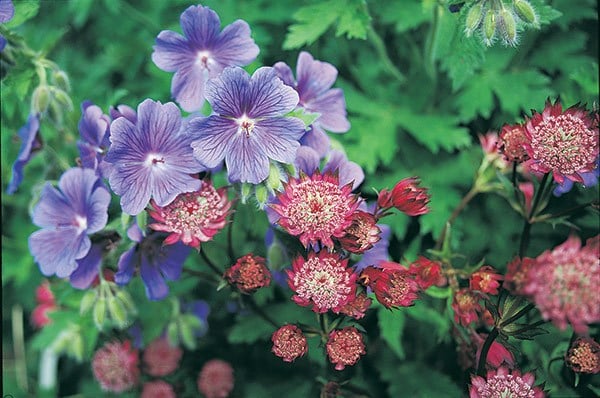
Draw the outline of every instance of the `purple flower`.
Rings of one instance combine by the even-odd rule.
[[[185,111],[190,112],[200,110],[204,104],[205,96],[205,85],[208,79],[216,77],[228,66],[244,66],[252,62],[259,53],[259,49],[250,36],[250,28],[245,21],[237,20],[220,31],[220,20],[217,14],[208,7],[198,6],[189,6],[181,16],[180,21],[184,36],[172,31],[165,30],[160,32],[156,40],[152,57],[153,62],[161,69],[168,72],[176,72],[172,80],[171,91],[172,95]]]
[[[351,182],[353,183],[353,191],[364,181],[364,172],[358,164],[349,160],[344,152],[337,150],[332,150],[329,154],[329,158],[323,169],[323,172],[333,172],[337,170],[339,177],[340,187]]]
[[[295,108],[298,101],[298,95],[293,89],[283,84],[276,74],[274,69],[269,67],[261,67],[251,76],[241,68],[232,67],[224,70],[220,77],[208,81],[206,96],[215,113],[207,118],[194,118],[188,124],[188,133],[195,138],[192,144],[195,158],[208,168],[214,168],[225,159],[229,180],[233,182],[247,182],[257,184],[266,179],[269,173],[269,160],[285,163],[293,163],[297,149],[300,145],[298,140],[306,130],[304,124],[299,118],[281,117]]]
[[[125,213],[135,215],[143,211],[152,196],[159,206],[166,206],[180,193],[196,191],[200,188],[201,181],[189,175],[203,170],[202,166],[194,159],[190,145],[190,140],[180,133],[181,121],[180,111],[174,103],[163,104],[147,99],[138,106],[137,115],[137,123],[133,123],[123,116],[113,121],[111,125],[111,146],[104,160],[114,165],[109,177],[110,186],[116,194],[121,195],[121,205]]]
[[[202,300],[194,300],[196,301],[189,302],[183,305],[184,312],[190,313],[196,317],[200,321],[201,325],[199,329],[195,329],[194,336],[199,337],[204,336],[208,331],[208,316],[210,312],[210,306],[206,301]]]
[[[40,199],[33,212],[33,223],[43,229],[34,232],[29,238],[29,248],[35,260],[39,265],[42,273],[46,276],[55,274],[59,277],[66,277],[72,275],[79,265],[77,261],[84,258],[90,250],[92,245],[88,235],[100,231],[106,224],[108,217],[107,211],[110,200],[110,194],[92,169],[73,168],[66,171],[61,177],[58,184],[59,190],[46,183],[42,191]]]
[[[92,283],[98,274],[101,266],[104,250],[104,245],[101,243],[92,243],[91,247],[86,256],[81,259],[77,260],[77,267],[69,277],[72,286],[78,289],[87,289]]]
[[[12,19],[15,11],[14,6],[11,0],[0,0],[0,23],[5,23]],[[3,50],[7,42],[5,38],[0,34],[0,51]]]
[[[598,179],[600,176],[600,156],[597,160],[595,169],[591,171],[587,172],[581,172],[579,173],[584,182],[582,184],[585,188],[594,186],[598,184]],[[557,184],[556,188],[554,189],[553,194],[558,197],[565,193],[569,192],[573,188],[574,182],[569,179],[565,179],[562,184]]]
[[[109,131],[110,121],[108,115],[103,114],[101,108],[88,101],[84,101],[81,106],[82,110],[82,116],[79,122],[78,127],[81,138],[77,143],[80,155],[81,162],[83,167],[97,170],[100,176],[105,177],[110,174],[110,167],[103,159],[110,145],[110,129]]]
[[[9,194],[14,194],[23,180],[23,168],[30,160],[33,154],[42,147],[42,143],[41,139],[38,135],[40,123],[38,114],[31,114],[28,118],[27,123],[18,130],[18,135],[21,140],[21,144],[17,158],[12,168],[12,176],[6,191]]]
[[[298,58],[296,71],[297,75],[297,81],[294,80],[293,73],[290,67],[281,61],[273,65],[279,76],[285,84],[294,88],[299,93],[299,101],[298,106],[311,113],[321,114],[301,139],[301,144],[309,146],[318,152],[320,158],[324,156],[329,148],[329,139],[323,129],[336,133],[343,133],[349,131],[350,125],[346,117],[346,107],[343,90],[331,88],[337,77],[337,69],[331,64],[315,60],[308,52],[301,52]]]
[[[111,106],[109,110],[110,117],[114,120],[120,117],[124,117],[130,121],[134,124],[138,123],[137,122],[137,114],[135,110],[127,105],[122,104],[115,107]]]
[[[122,254],[118,262],[118,271],[115,275],[115,282],[120,285],[127,284],[131,279],[137,267],[139,267],[141,276],[146,289],[147,297],[152,300],[160,300],[165,298],[170,291],[164,279],[176,280],[180,277],[183,265],[190,251],[189,247],[179,242],[172,245],[162,245],[166,234],[152,232],[144,236],[137,224],[133,224],[126,233],[130,239],[138,243]]]

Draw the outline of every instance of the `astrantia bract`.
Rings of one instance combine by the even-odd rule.
[[[58,184],[59,190],[46,183],[42,191],[41,197],[33,212],[33,223],[43,229],[34,232],[29,238],[29,248],[44,275],[49,276],[55,274],[59,277],[66,277],[72,274],[78,267],[78,260],[84,258],[88,253],[92,245],[88,235],[99,231],[106,225],[108,217],[107,211],[110,200],[110,194],[99,179],[91,169],[72,168],[66,171],[61,177]]]
[[[203,170],[202,166],[194,159],[188,138],[180,133],[181,121],[180,111],[174,103],[163,104],[147,99],[138,106],[137,115],[137,123],[133,123],[123,116],[113,121],[111,125],[111,146],[105,158],[113,167],[109,180],[111,187],[115,193],[121,196],[121,205],[125,213],[136,215],[144,209],[152,196],[158,206],[165,206],[175,199],[180,193],[198,190],[202,182],[190,175]]]
[[[194,138],[192,145],[196,159],[209,169],[219,165],[224,159],[230,181],[257,184],[266,179],[269,174],[269,164],[270,160],[288,164],[294,161],[300,138],[305,130],[304,122],[297,118],[282,116],[292,111],[298,102],[298,95],[293,89],[283,84],[277,77],[274,68],[264,67],[260,68],[251,76],[241,68],[226,68],[218,78],[212,79],[207,84],[206,97],[216,113],[206,118],[195,118],[189,121],[187,130]]]
[[[473,375],[471,379],[471,385],[469,388],[469,398],[476,398],[507,397],[540,398],[545,397],[544,391],[539,386],[534,386],[535,380],[535,376],[531,373],[522,374],[518,369],[511,370],[503,366],[495,370],[488,371],[486,378]]]
[[[205,85],[208,79],[218,76],[226,66],[244,66],[252,62],[259,53],[259,49],[250,36],[250,28],[245,21],[237,20],[220,31],[220,20],[217,14],[209,8],[198,5],[189,7],[182,13],[180,21],[184,36],[172,31],[164,30],[158,35],[152,56],[152,60],[160,69],[170,72],[176,72],[172,81],[171,94],[186,112],[198,111],[202,108],[205,98]]]

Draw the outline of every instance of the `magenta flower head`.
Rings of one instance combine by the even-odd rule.
[[[336,133],[345,133],[351,128],[346,116],[346,106],[343,91],[338,88],[331,88],[337,77],[337,69],[329,63],[316,60],[307,52],[301,52],[298,57],[296,72],[297,81],[295,81],[291,68],[283,62],[278,62],[274,66],[279,76],[285,84],[294,88],[299,93],[299,100],[298,107],[303,108],[306,112],[319,114],[319,116],[311,126],[309,130],[302,138],[301,143],[312,148],[318,152],[321,157],[325,155],[329,147],[329,139],[323,129]]]
[[[538,386],[534,386],[535,381],[535,377],[533,373],[527,373],[523,374],[517,369],[511,370],[503,366],[495,370],[488,371],[486,378],[473,375],[471,378],[471,384],[469,388],[469,398],[476,398],[501,397],[516,397],[539,398],[546,397],[543,389]]]
[[[180,111],[174,103],[163,104],[147,99],[138,106],[136,124],[125,117],[120,117],[111,123],[111,146],[104,160],[114,165],[109,177],[110,186],[115,193],[121,196],[121,205],[125,214],[136,215],[143,211],[152,196],[158,206],[165,206],[174,200],[179,193],[197,191],[201,186],[201,182],[190,175],[203,170],[202,166],[194,159],[188,138],[180,133],[181,121]]]
[[[29,238],[29,248],[42,273],[47,277],[54,274],[62,278],[69,276],[78,268],[78,260],[84,258],[90,250],[92,245],[88,235],[98,232],[105,227],[108,217],[107,211],[110,200],[110,194],[96,175],[92,169],[73,168],[66,171],[61,177],[58,184],[59,191],[48,183],[44,186],[40,199],[33,212],[33,223],[43,229],[34,232]]]
[[[244,66],[252,62],[260,52],[258,47],[250,36],[250,28],[245,21],[237,20],[220,31],[220,20],[217,14],[209,8],[198,5],[187,8],[181,16],[180,21],[184,36],[172,31],[166,30],[160,32],[156,40],[152,57],[153,62],[161,69],[168,72],[175,72],[172,82],[171,91],[172,95],[185,111],[191,112],[200,110],[204,104],[205,96],[205,86],[208,79],[216,77],[228,66]]]
[[[206,97],[216,113],[206,118],[195,118],[189,121],[187,130],[193,138],[192,145],[196,159],[209,169],[219,165],[224,159],[230,181],[257,184],[266,179],[269,173],[269,162],[272,160],[283,163],[293,163],[297,150],[300,145],[298,141],[305,131],[305,124],[298,118],[283,116],[293,110],[298,102],[298,95],[293,89],[283,84],[276,74],[274,69],[269,67],[261,67],[251,76],[241,68],[226,68],[218,78],[210,80],[207,85]]]
[[[137,243],[121,255],[118,264],[119,271],[115,275],[115,282],[120,285],[128,284],[137,268],[138,268],[146,289],[146,294],[150,300],[162,300],[169,294],[169,288],[164,279],[176,280],[180,277],[183,265],[190,252],[190,248],[179,241],[171,245],[163,245],[164,234],[152,232],[144,236],[137,224],[133,224],[127,231],[128,238]]]

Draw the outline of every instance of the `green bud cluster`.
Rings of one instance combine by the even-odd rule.
[[[205,326],[195,315],[187,313],[181,313],[179,302],[176,298],[171,301],[173,305],[171,318],[167,326],[167,338],[171,346],[177,346],[182,345],[188,349],[192,350],[196,348],[196,333],[202,331]]]
[[[112,327],[123,329],[129,326],[133,318],[137,312],[137,310],[129,293],[112,282],[102,279],[97,288],[87,292],[82,299],[80,305],[80,314],[84,314],[92,310],[92,314],[93,320],[97,328],[101,330],[108,324]]]
[[[264,209],[268,201],[269,197],[274,195],[275,191],[282,189],[282,181],[284,178],[285,174],[294,174],[295,170],[293,165],[287,164],[274,163],[272,162],[269,167],[269,174],[265,180],[258,184],[242,183],[240,187],[240,197],[243,204],[247,203],[251,198],[255,199],[260,210]]]

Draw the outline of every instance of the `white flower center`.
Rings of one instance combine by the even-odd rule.
[[[212,66],[213,62],[210,55],[212,55],[207,51],[200,51],[197,53],[196,60],[196,64],[200,64],[204,69],[210,70],[210,66]]]
[[[161,169],[165,167],[165,162],[164,157],[160,154],[151,153],[149,154],[148,154],[144,162],[144,166],[147,167],[157,168]]]
[[[255,125],[255,121],[254,120],[249,118],[245,113],[243,116],[235,120],[239,127],[238,132],[238,133],[242,132],[246,134],[246,138],[249,138],[252,131]]]
[[[87,229],[87,218],[79,215],[76,215],[75,218],[75,225],[78,229],[79,232],[81,232]]]

